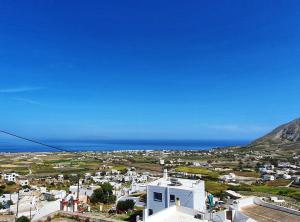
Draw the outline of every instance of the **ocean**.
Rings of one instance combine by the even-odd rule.
[[[250,141],[224,140],[157,140],[52,140],[40,141],[40,142],[53,146],[59,147],[68,151],[76,152],[99,151],[107,151],[130,150],[205,150],[213,148],[217,148],[231,146],[247,145]],[[61,151],[52,148],[46,147],[28,142],[2,141],[0,139],[0,152],[59,152]]]

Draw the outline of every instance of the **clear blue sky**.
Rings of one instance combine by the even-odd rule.
[[[0,1],[0,120],[2,129],[37,138],[65,138],[150,139],[252,139],[262,135],[279,124],[300,117],[300,1],[139,1],[59,1]]]

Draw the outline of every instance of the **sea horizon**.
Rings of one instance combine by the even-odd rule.
[[[57,140],[50,140],[40,141],[46,144],[52,146],[71,152],[87,152],[91,151],[95,152],[108,151],[113,151],[146,150],[207,150],[215,148],[220,148],[234,146],[242,146],[248,144],[251,140],[137,140],[70,140],[64,140],[61,139]],[[0,144],[0,152],[5,153],[12,153],[35,152],[62,152],[64,151],[52,148],[26,142],[2,141]]]

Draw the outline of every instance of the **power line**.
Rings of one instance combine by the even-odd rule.
[[[83,154],[79,154],[78,152],[71,151],[67,149],[60,147],[47,144],[46,144],[42,142],[22,136],[9,132],[2,130],[0,130],[0,133],[2,133],[16,138],[30,142],[43,146],[54,149],[61,151],[75,154],[79,156],[87,157],[88,158],[92,158],[98,160],[102,160],[94,156],[88,156]]]
[[[72,151],[67,150],[63,148],[51,145],[46,144],[32,139],[26,138],[22,136],[17,135],[3,130],[0,130],[0,134],[1,133],[12,136],[12,137],[19,138],[19,139],[31,142],[37,144],[51,148],[62,151],[67,152],[71,152],[72,154]]]

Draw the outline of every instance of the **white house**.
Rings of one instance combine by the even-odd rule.
[[[64,180],[64,176],[65,175],[61,174],[59,175],[58,176],[58,182],[63,182]]]
[[[284,174],[283,177],[283,179],[287,179],[287,180],[291,179],[291,175],[287,174]]]
[[[206,208],[205,199],[205,192],[204,181],[198,180],[181,179],[173,178],[168,178],[166,170],[164,172],[164,177],[152,182],[147,185],[147,207],[150,214],[158,212],[175,204],[179,202],[181,206],[193,209],[199,211],[204,212]]]
[[[145,174],[142,175],[139,177],[137,179],[138,182],[142,182],[143,183],[147,182],[148,178],[148,175],[143,175]]]
[[[236,175],[234,173],[230,173],[227,175],[225,175],[221,177],[221,180],[225,182],[232,182],[230,181],[234,182],[235,181]]]
[[[174,206],[167,208],[155,214],[148,216],[146,211],[144,211],[143,218],[143,222],[171,222],[169,221],[176,222],[208,222],[208,220],[205,220],[203,214],[198,214],[198,212],[193,210],[193,209],[177,206]]]
[[[265,174],[266,175],[262,175],[262,180],[265,181],[271,181],[275,180],[275,177],[273,175]]]
[[[295,184],[300,184],[300,177],[299,176],[295,176],[294,179]]]
[[[137,192],[145,192],[147,187],[147,185],[143,183],[138,183],[134,181],[132,181],[131,186],[129,192],[131,194]]]
[[[18,182],[21,186],[25,186],[29,185],[29,183],[28,179],[22,179],[18,180]]]
[[[17,178],[18,176],[19,178],[19,174],[15,173],[11,173],[9,174],[5,174],[3,175],[3,179],[10,182],[16,182]]]
[[[278,167],[282,168],[286,168],[290,167],[290,163],[288,162],[279,162],[278,165]]]

